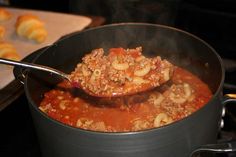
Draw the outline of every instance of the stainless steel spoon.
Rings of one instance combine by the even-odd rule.
[[[17,66],[33,69],[39,70],[55,74],[58,76],[62,77],[62,78],[67,80],[70,81],[69,75],[63,72],[53,68],[46,66],[30,63],[23,62],[19,61],[16,61],[5,59],[0,58],[0,64],[4,64],[8,65]]]
[[[24,68],[28,68],[43,71],[51,73],[49,74],[54,74],[64,79],[69,81],[73,87],[82,89],[84,92],[92,96],[99,97],[118,97],[130,95],[134,95],[134,94],[155,88],[157,86],[155,86],[151,84],[148,86],[147,86],[141,90],[140,90],[139,86],[133,86],[133,90],[127,93],[128,92],[123,92],[117,93],[113,92],[112,94],[111,92],[105,93],[107,92],[100,94],[94,93],[89,89],[81,85],[81,82],[72,82],[74,81],[70,79],[70,75],[56,69],[46,66],[30,63],[23,62],[19,61],[16,61],[5,59],[0,58],[0,64],[4,64],[8,65],[24,67]]]

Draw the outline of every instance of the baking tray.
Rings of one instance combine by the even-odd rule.
[[[53,12],[26,9],[12,8],[6,8],[12,14],[12,18],[10,20],[0,23],[0,25],[4,26],[6,30],[5,36],[3,40],[12,44],[13,44],[20,56],[21,60],[29,55],[33,52],[50,45],[56,41],[63,36],[71,33],[80,31],[89,26],[92,21],[91,18],[85,16],[69,14]],[[44,23],[46,29],[48,33],[48,36],[44,42],[39,44],[31,40],[26,39],[17,35],[15,31],[15,25],[16,21],[19,16],[25,14],[32,14],[38,16]],[[13,67],[2,65],[0,65],[0,111],[17,98],[20,93],[22,92],[21,87],[22,86],[19,82],[15,80],[13,73]]]

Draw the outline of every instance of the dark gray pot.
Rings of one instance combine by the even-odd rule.
[[[39,110],[38,106],[43,97],[43,93],[51,89],[59,80],[42,72],[35,72],[31,70],[25,80],[25,90],[37,132],[43,156],[46,157],[95,157],[119,157],[123,156],[128,157],[186,157],[190,156],[192,151],[203,145],[211,143],[216,143],[217,134],[220,128],[220,124],[223,105],[226,100],[223,101],[222,90],[224,79],[224,71],[221,60],[213,48],[203,41],[195,36],[183,31],[169,27],[160,25],[144,24],[125,23],[121,24],[110,25],[88,30],[70,35],[65,37],[46,49],[35,59],[35,63],[50,66],[69,73],[81,59],[84,54],[96,48],[102,47],[106,49],[113,47],[122,47],[126,48],[139,46],[143,46],[144,53],[149,52],[147,55],[160,55],[174,63],[191,71],[197,75],[208,84],[214,95],[208,104],[193,114],[184,119],[166,126],[154,129],[139,132],[119,133],[107,133],[88,131],[68,126],[61,123],[50,118]]]

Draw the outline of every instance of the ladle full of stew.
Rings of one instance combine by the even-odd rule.
[[[63,78],[67,80],[71,83],[73,87],[80,88],[86,93],[92,96],[101,97],[117,97],[130,95],[134,94],[155,88],[170,80],[174,69],[174,67],[171,63],[166,60],[162,60],[160,56],[149,58],[145,57],[142,53],[142,47],[138,47],[130,49],[118,48],[111,48],[108,53],[108,55],[104,55],[105,53],[103,49],[101,48],[96,49],[82,58],[82,62],[78,64],[75,69],[71,74],[67,74],[61,71],[46,66],[27,63],[17,61],[13,61],[4,59],[0,59],[0,63],[17,66],[21,66],[27,68],[31,68],[48,72],[58,75]]]

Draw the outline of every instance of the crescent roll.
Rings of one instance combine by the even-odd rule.
[[[44,26],[44,23],[36,16],[28,14],[20,16],[17,19],[15,27],[16,27],[16,33],[20,36],[24,37],[28,39],[31,39],[37,42],[37,43],[41,43],[44,42],[47,36],[47,32]]]
[[[20,60],[20,57],[13,45],[9,43],[5,42],[0,42],[0,58],[3,58],[13,60]]]
[[[0,40],[2,40],[4,38],[6,30],[5,31],[5,27],[0,25]]]
[[[11,14],[9,11],[3,8],[0,8],[0,22],[2,22],[6,21],[10,19],[12,15]]]

